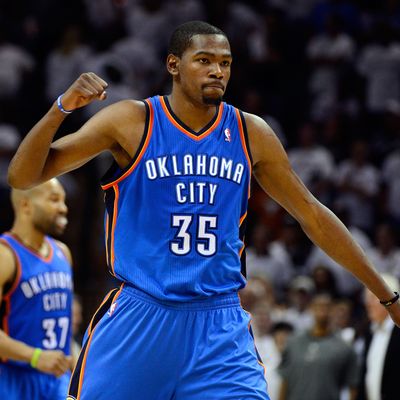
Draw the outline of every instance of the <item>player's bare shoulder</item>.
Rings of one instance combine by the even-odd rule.
[[[243,113],[245,120],[247,129],[250,148],[252,155],[254,164],[256,164],[260,161],[267,161],[271,160],[276,156],[284,152],[282,145],[278,138],[266,121],[256,115],[248,113]]]
[[[16,268],[17,268],[14,254],[10,247],[6,244],[0,241],[0,286],[4,286],[3,285],[11,280],[15,274]]]
[[[60,249],[64,255],[71,266],[73,265],[72,255],[70,250],[68,246],[64,243],[58,240],[55,240],[55,241],[57,245]]]

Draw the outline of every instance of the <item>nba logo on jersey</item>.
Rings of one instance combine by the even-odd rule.
[[[226,128],[224,131],[225,137],[225,141],[227,142],[231,142],[231,132],[229,128]]]
[[[111,317],[115,310],[116,309],[117,303],[112,303],[108,312],[108,315]]]

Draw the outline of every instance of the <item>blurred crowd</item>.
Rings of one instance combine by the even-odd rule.
[[[400,228],[400,28],[400,0],[261,0],[255,1],[202,0],[72,0],[67,2],[16,0],[12,2],[0,0],[0,225],[2,231],[9,229],[12,219],[6,176],[8,162],[21,139],[61,93],[84,71],[94,71],[109,83],[107,101],[94,103],[68,117],[59,135],[73,131],[104,105],[126,98],[141,98],[168,92],[170,83],[164,64],[169,36],[175,26],[188,20],[199,19],[208,21],[225,31],[230,39],[234,60],[226,100],[247,112],[258,114],[268,122],[282,141],[295,171],[318,199],[335,212],[346,225],[380,272],[400,278],[399,232]],[[327,293],[333,300],[332,324],[340,325],[346,340],[353,341],[366,321],[362,287],[356,280],[307,239],[297,223],[259,188],[254,181],[249,210],[247,264],[249,283],[248,307],[257,318],[257,329],[270,334],[305,330],[315,321],[308,309],[316,294]],[[106,274],[102,223],[103,204],[98,182],[110,163],[109,155],[103,155],[79,170],[62,178],[68,197],[70,225],[64,239],[74,253],[76,286],[90,313],[100,297],[113,282]]]

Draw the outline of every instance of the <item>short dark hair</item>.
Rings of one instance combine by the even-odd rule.
[[[168,54],[173,54],[178,57],[181,57],[185,50],[190,46],[192,37],[196,35],[220,35],[227,36],[222,30],[210,24],[203,21],[190,21],[185,23],[178,26],[174,31],[171,36],[168,49]]]

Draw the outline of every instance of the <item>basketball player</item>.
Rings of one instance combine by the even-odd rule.
[[[70,364],[69,351],[71,332],[71,296],[72,290],[71,255],[66,245],[46,235],[60,235],[67,225],[65,198],[65,193],[58,180],[52,179],[34,188],[26,190],[12,190],[11,196],[15,217],[12,229],[0,236],[0,399],[15,400],[59,400],[67,398]]]
[[[32,129],[21,144],[9,167],[9,181],[13,187],[25,188],[79,167],[103,151],[111,151],[116,162],[103,181],[107,209],[105,223],[108,265],[112,274],[122,281],[121,287],[108,295],[89,326],[83,348],[70,385],[70,399],[88,400],[123,399],[163,400],[234,399],[268,399],[262,364],[258,359],[249,327],[251,318],[240,306],[237,291],[246,285],[240,261],[244,259],[243,239],[251,173],[255,175],[262,187],[297,219],[311,240],[357,276],[382,300],[393,299],[394,295],[381,279],[339,220],[313,197],[293,172],[281,144],[266,123],[257,116],[244,113],[221,101],[230,77],[232,57],[227,37],[221,30],[206,23],[194,21],[181,25],[172,34],[166,66],[173,80],[172,92],[166,96],[156,96],[143,101],[125,100],[104,108],[77,131],[54,142],[53,137],[68,113],[97,99],[104,99],[107,83],[93,73],[82,74]],[[400,324],[400,306],[397,302],[387,308],[396,322]]]

